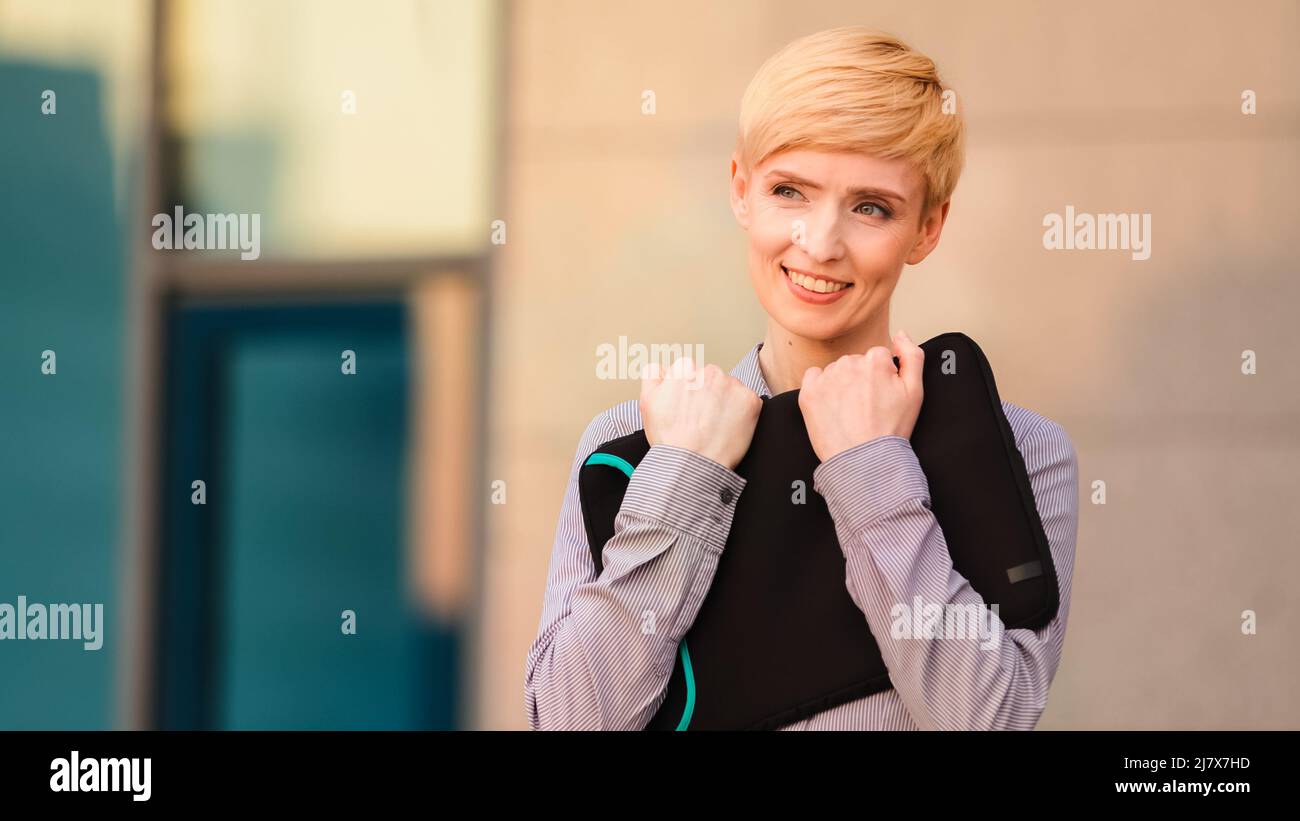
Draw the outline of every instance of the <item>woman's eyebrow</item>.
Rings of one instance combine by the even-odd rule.
[[[847,190],[851,196],[876,196],[900,203],[905,202],[905,197],[889,189],[877,187],[860,187]],[[778,169],[772,169],[767,175],[769,179],[779,176],[792,182],[816,189],[821,191],[821,186],[809,180],[803,178],[789,171]]]

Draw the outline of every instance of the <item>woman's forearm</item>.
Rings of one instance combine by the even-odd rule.
[[[898,606],[906,613],[918,606],[961,607],[964,612],[984,612],[985,602],[965,578],[954,570],[942,529],[931,510],[927,483],[909,443],[897,437],[884,437],[840,455],[818,468],[816,489],[827,498],[847,561],[847,587],[875,636],[894,685],[919,727],[926,729],[1033,729],[1041,714],[1060,659],[1067,620],[1077,524],[1077,464],[1072,445],[1061,428],[1050,421],[1026,436],[1020,446],[1061,585],[1059,611],[1053,620],[1038,630],[1007,628],[994,613],[979,636],[894,636]]]
[[[599,418],[584,435],[570,478],[557,530],[539,633],[528,654],[525,683],[527,716],[533,729],[640,729],[647,724],[662,702],[682,636],[689,630],[712,582],[744,480],[734,472],[691,451],[665,446],[652,447],[633,473],[615,524],[615,532],[603,548],[601,573],[596,572],[583,525],[577,487],[577,471],[583,459],[602,442],[622,433],[598,424]]]

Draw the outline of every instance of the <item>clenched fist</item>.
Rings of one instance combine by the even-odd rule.
[[[739,380],[711,364],[697,370],[690,358],[679,358],[664,372],[656,362],[648,365],[642,379],[640,408],[644,430],[651,445],[670,445],[693,451],[733,470],[748,450],[763,401]]]
[[[799,403],[813,447],[820,460],[824,462],[837,454],[884,435],[895,435],[910,438],[923,402],[922,379],[924,351],[901,332],[893,339],[900,365],[896,370],[889,348],[874,346],[864,354],[843,356],[823,369],[815,367],[807,369],[803,377],[799,398]]]

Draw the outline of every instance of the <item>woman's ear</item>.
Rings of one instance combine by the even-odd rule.
[[[747,231],[749,227],[749,212],[746,196],[748,188],[748,173],[740,163],[738,155],[734,153],[730,164],[730,201],[733,212],[739,225]]]
[[[940,205],[934,206],[928,206],[920,226],[920,232],[911,252],[906,260],[907,264],[917,264],[924,260],[938,244],[943,226],[950,207],[950,199]]]

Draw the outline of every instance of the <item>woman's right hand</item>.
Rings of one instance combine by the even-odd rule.
[[[644,370],[639,403],[644,430],[651,445],[668,445],[690,450],[733,470],[748,451],[762,404],[760,397],[734,377],[711,364],[697,369],[691,359],[684,357],[675,361],[666,371],[657,363],[650,363]]]

